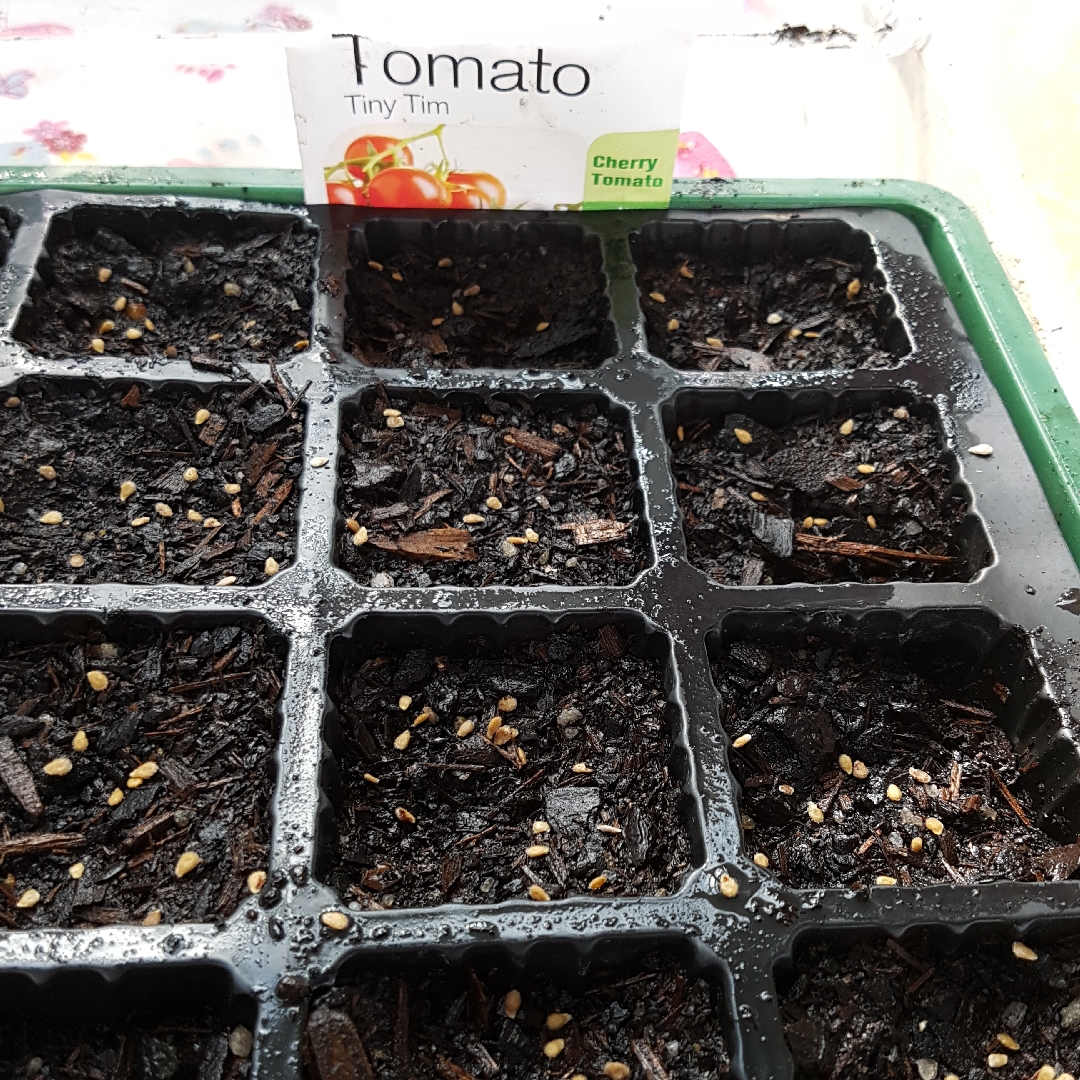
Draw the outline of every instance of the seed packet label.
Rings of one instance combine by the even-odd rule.
[[[357,34],[341,33],[305,47],[286,49],[307,201],[382,207],[478,209],[567,209],[663,208],[669,203],[690,44],[689,35],[662,32],[649,39],[560,46],[551,42],[513,47],[490,45],[414,45],[371,41]]]

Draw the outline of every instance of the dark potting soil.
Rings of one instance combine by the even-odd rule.
[[[102,214],[103,222],[88,240],[80,237],[47,244],[50,257],[40,265],[16,329],[16,337],[36,353],[53,359],[95,357],[92,340],[101,340],[104,354],[135,359],[204,356],[220,364],[287,359],[308,344],[311,331],[312,287],[316,234],[290,217],[273,230],[262,221],[238,229],[232,220],[203,215],[182,224],[167,220],[142,225],[147,235],[134,241],[119,234],[124,222],[116,221],[116,230],[107,227],[108,215]]]
[[[333,988],[313,1008],[306,1026],[304,1057],[306,1080],[391,1080],[400,1076],[468,1080],[498,1075],[509,1080],[548,1080],[553,1077],[631,1077],[635,1080],[708,1080],[729,1074],[729,1059],[721,1032],[723,1007],[718,989],[655,961],[645,971],[626,978],[592,979],[590,989],[571,991],[545,979],[516,979],[505,972],[468,969],[405,979],[365,975],[354,985]]]
[[[128,1021],[114,1025],[44,1025],[7,1019],[0,1021],[0,1080],[104,1080],[238,1080],[250,1074],[250,1032],[240,1028],[227,1029],[208,1020],[189,1020],[175,1025]],[[242,1055],[230,1052],[230,1033],[233,1045]]]
[[[22,584],[38,582],[214,583],[231,576],[238,585],[267,581],[267,558],[284,568],[294,556],[303,416],[287,416],[278,395],[255,383],[245,389],[218,386],[204,396],[182,387],[149,388],[135,384],[85,385],[75,388],[50,380],[24,380],[0,411],[0,582]],[[135,492],[121,502],[121,484],[134,482]],[[59,524],[41,522],[50,512],[63,515]],[[200,408],[210,413],[205,423],[195,423]],[[188,481],[183,475],[193,467],[198,478]],[[226,491],[226,484],[240,486],[236,493]]]
[[[0,644],[0,923],[7,927],[83,927],[119,923],[221,920],[229,915],[248,891],[247,875],[266,868],[269,837],[268,804],[272,788],[275,706],[284,678],[284,650],[258,625],[144,634],[136,645],[92,635],[69,644]],[[178,859],[189,851],[202,859],[189,873],[177,878]],[[90,671],[105,674],[108,688],[95,693],[89,681]],[[148,776],[135,787],[128,780],[140,765]]]
[[[525,399],[492,399],[452,406],[385,398],[382,388],[343,430],[339,509],[350,524],[337,537],[337,561],[367,585],[380,573],[399,585],[624,585],[648,565],[647,545],[635,508],[636,489],[630,467],[627,430],[591,405],[534,409]],[[384,408],[398,410],[402,427],[388,428]],[[357,546],[352,528],[365,527],[368,542]],[[486,504],[492,497],[502,505],[496,510]],[[483,520],[463,521],[468,514]]]
[[[933,948],[924,933],[906,937],[903,946],[892,940],[862,941],[851,947],[833,948],[817,943],[796,953],[793,983],[783,998],[782,1009],[788,1043],[795,1059],[797,1080],[847,1080],[859,1077],[985,1080],[1044,1080],[1043,1067],[1052,1066],[1051,1076],[1080,1075],[1080,937],[1065,937],[1048,944],[1031,943],[1034,961],[1015,956],[1010,940],[985,941],[969,949],[944,953]]]
[[[689,424],[669,443],[690,561],[723,585],[748,585],[810,582],[965,581],[982,568],[966,566],[954,536],[969,507],[965,497],[951,488],[950,467],[934,425],[902,408],[868,410],[849,417],[802,419],[775,431],[738,413]],[[850,420],[852,432],[844,436],[840,427]]]
[[[579,368],[595,366],[607,357],[606,308],[600,250],[595,246],[552,243],[478,256],[460,254],[438,257],[408,246],[386,263],[356,263],[348,275],[346,345],[357,359],[372,367],[431,368]]]
[[[460,654],[445,657],[420,649],[396,652],[373,645],[345,665],[333,691],[346,737],[339,756],[341,780],[336,836],[331,846],[329,884],[367,907],[417,908],[446,903],[493,903],[526,897],[534,885],[553,898],[592,891],[596,895],[663,895],[673,891],[690,863],[689,843],[678,813],[679,786],[664,765],[669,750],[660,664],[631,655],[618,628],[608,625],[595,634],[571,628],[548,639],[504,646],[479,638]],[[547,850],[526,855],[534,844]]]
[[[750,735],[749,742],[731,750],[732,769],[741,787],[746,845],[751,852],[764,854],[773,872],[786,884],[800,888],[873,885],[881,875],[901,885],[970,884],[1005,879],[1032,881],[1069,878],[1080,863],[1080,843],[1062,846],[1033,824],[1037,811],[1019,778],[1036,763],[1026,750],[1018,755],[994,719],[1010,692],[988,672],[959,674],[956,681],[941,682],[881,651],[857,656],[809,637],[800,650],[735,641],[713,666],[724,728],[734,742]],[[824,820],[812,820],[815,806]]]
[[[878,368],[894,366],[902,354],[890,350],[881,309],[892,302],[871,268],[829,257],[798,259],[785,254],[770,262],[751,266],[727,265],[696,256],[655,251],[640,266],[638,277],[649,351],[678,367],[708,371],[731,370],[769,371]]]

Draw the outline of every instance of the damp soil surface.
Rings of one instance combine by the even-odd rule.
[[[35,645],[4,642],[0,649],[0,924],[8,928],[97,926],[137,922],[217,921],[229,915],[247,892],[247,875],[266,868],[269,837],[268,804],[272,788],[275,705],[283,682],[284,650],[255,624],[194,631],[145,632],[134,644],[94,635],[68,643]],[[191,851],[202,860],[181,878],[175,874],[179,858]],[[89,680],[93,671],[108,679],[106,690],[94,691]]]
[[[632,655],[622,633],[611,624],[592,634],[572,628],[541,641],[504,645],[480,638],[452,657],[421,649],[393,652],[373,644],[345,664],[332,691],[343,725],[336,833],[329,854],[329,884],[367,908],[418,908],[451,902],[473,904],[525,898],[535,886],[552,898],[591,892],[597,896],[662,895],[673,891],[690,864],[690,848],[678,811],[679,785],[664,766],[669,750],[661,665]]]
[[[243,1056],[230,1052],[230,1030],[209,1020],[192,1019],[172,1025],[130,1021],[112,1025],[43,1025],[35,1021],[0,1020],[0,1079],[9,1080],[37,1077],[41,1080],[122,1080],[237,1080],[250,1074],[250,1033],[245,1029],[231,1028],[233,1045]]]
[[[14,334],[34,353],[53,359],[94,357],[93,339],[103,342],[103,354],[141,361],[176,357],[208,361],[205,366],[287,359],[308,344],[311,332],[312,288],[316,233],[291,216],[275,221],[200,214],[196,219],[177,214],[123,215],[114,219],[108,213],[83,211],[75,235],[65,221],[63,235],[46,238],[47,256],[41,261]]]
[[[901,408],[884,407],[848,416],[803,419],[774,430],[739,413],[688,423],[669,442],[690,561],[723,585],[785,584],[795,582],[967,581],[980,569],[959,547],[956,532],[969,511],[966,490],[957,490],[950,480],[951,465],[934,424]]]
[[[1035,960],[1017,958],[1009,940],[986,941],[964,951],[934,949],[924,934],[906,936],[903,944],[890,940],[865,940],[848,947],[809,946],[797,952],[791,986],[783,996],[782,1011],[788,1043],[795,1059],[797,1080],[846,1080],[858,1077],[904,1078],[960,1076],[968,1080],[1029,1080],[1047,1065],[1055,1070],[1049,1075],[1080,1074],[1080,937],[1066,937],[1047,944],[1029,943]]]
[[[583,368],[598,365],[611,351],[600,249],[597,245],[550,242],[542,245],[480,255],[459,254],[435,256],[409,246],[384,263],[357,260],[348,276],[346,346],[358,360],[370,366],[422,370],[444,368]]]
[[[1034,825],[1038,813],[1022,776],[1038,763],[1026,750],[1019,757],[996,721],[1010,693],[986,670],[937,681],[923,664],[904,665],[889,650],[854,655],[809,636],[799,650],[741,641],[732,643],[713,667],[724,729],[734,743],[750,739],[729,754],[740,787],[745,841],[750,852],[766,855],[770,869],[786,884],[799,888],[864,886],[894,882],[900,885],[971,884],[1006,879],[1026,881],[1059,880],[1074,874],[1080,861],[1080,843],[1063,846]]]
[[[66,385],[50,380],[24,380],[14,394],[0,396],[0,461],[0,582],[14,584],[56,581],[81,584],[106,582],[211,584],[231,577],[240,586],[266,581],[268,557],[284,568],[294,557],[303,421],[301,404],[289,415],[279,394],[265,386],[217,387],[205,395],[180,386],[154,388],[128,383]],[[121,500],[124,483],[134,483],[135,491]],[[56,524],[41,521],[49,515],[62,515]],[[201,424],[200,409],[210,414]]]
[[[477,1080],[497,1074],[510,1080],[548,1080],[580,1073],[588,1077],[625,1076],[638,1080],[708,1080],[729,1074],[729,1059],[722,1034],[723,1005],[718,989],[654,960],[645,970],[628,977],[594,978],[572,991],[545,979],[526,979],[482,967],[401,978],[371,975],[327,992],[311,1011],[305,1030],[304,1059],[306,1080],[391,1080],[398,1077],[437,1077],[441,1080]],[[621,1063],[629,1072],[614,1071]]]
[[[630,468],[629,437],[624,425],[604,415],[595,405],[574,406],[568,401],[538,409],[522,398],[435,404],[387,398],[381,387],[343,428],[338,507],[345,520],[337,539],[337,561],[364,584],[380,583],[423,587],[431,585],[626,585],[648,564],[646,536],[636,510],[637,492]],[[362,526],[367,542],[354,543]],[[401,416],[384,417],[387,408]]]
[[[909,348],[899,324],[890,328],[895,305],[877,271],[870,267],[829,257],[802,259],[783,254],[771,262],[749,266],[727,265],[691,255],[654,252],[641,263],[638,278],[649,351],[678,367],[706,371],[728,370],[770,371],[881,368],[895,365]],[[896,338],[903,339],[903,349],[897,349]]]

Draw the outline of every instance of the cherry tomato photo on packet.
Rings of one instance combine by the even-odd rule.
[[[462,209],[501,209],[506,203],[506,191],[504,185],[494,175],[484,172],[472,172],[456,171],[448,174],[446,180],[451,187],[453,200],[452,207]]]
[[[366,205],[367,200],[364,196],[362,189],[342,182],[329,182],[326,186],[328,203],[334,205]]]
[[[384,169],[399,166],[411,166],[414,162],[411,150],[396,138],[380,135],[363,135],[349,144],[343,159],[348,162],[371,158],[389,151],[395,151],[372,166],[365,164],[349,164],[345,167],[351,175],[362,182],[367,180]]]
[[[373,207],[430,208],[441,208],[450,207],[452,203],[451,189],[442,180],[430,173],[418,168],[404,168],[392,167],[378,172],[370,181],[366,190],[369,203]]]

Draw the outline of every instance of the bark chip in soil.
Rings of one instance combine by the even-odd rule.
[[[751,852],[764,854],[772,871],[786,884],[797,888],[973,884],[1004,879],[1027,881],[1061,880],[1075,873],[1080,862],[1080,843],[1053,838],[1036,825],[1038,809],[1024,775],[1039,764],[1028,750],[1016,751],[997,722],[1011,693],[991,669],[957,661],[951,673],[933,673],[931,656],[906,661],[886,647],[857,655],[808,635],[799,648],[735,640],[713,665],[723,726],[734,744],[729,755],[740,787],[745,843]]]
[[[9,640],[0,644],[0,925],[12,929],[223,920],[248,893],[247,876],[267,866],[277,700],[284,679],[284,647],[259,623],[161,631],[146,627],[128,637],[98,632],[81,633],[64,643],[27,644]],[[106,679],[105,689],[95,692],[88,676],[96,672]]]
[[[14,335],[33,352],[52,359],[91,358],[98,354],[126,357],[144,364],[151,359],[207,359],[214,364],[287,359],[309,345],[316,231],[292,215],[256,215],[160,208],[151,210],[83,207],[55,216]]]
[[[690,561],[723,585],[787,584],[797,582],[968,581],[980,570],[991,552],[980,527],[967,522],[970,496],[952,482],[953,461],[943,450],[935,423],[898,405],[832,417],[812,416],[773,428],[739,412],[687,422],[670,435],[669,444]],[[968,535],[977,529],[982,542]]]
[[[349,654],[338,642],[340,665],[331,690],[344,726],[335,838],[330,843],[328,883],[368,909],[427,907],[444,903],[490,903],[532,897],[663,895],[673,892],[690,864],[690,847],[678,810],[679,782],[665,767],[670,745],[664,720],[663,663],[634,655],[633,644],[615,624],[587,633],[574,625],[543,640],[501,643],[497,639],[414,647],[367,644]]]
[[[513,249],[474,254],[452,251],[438,256],[408,245],[378,260],[359,255],[354,241],[348,279],[346,346],[359,361],[373,367],[397,367],[417,370],[484,367],[557,369],[594,367],[613,352],[613,335],[608,320],[600,246],[593,238],[552,236],[539,245],[522,240]]]
[[[943,1080],[950,1075],[972,1080],[1022,1080],[1080,1073],[1080,936],[1033,944],[1034,961],[1017,958],[1008,939],[994,938],[963,949],[935,947],[925,931],[905,937],[904,941],[866,939],[852,946],[832,947],[820,942],[797,950],[790,986],[782,996],[782,1013],[787,1040],[796,1063],[796,1080],[846,1080],[870,1076]]]
[[[24,379],[18,387],[19,407],[0,411],[0,583],[23,584],[45,581],[213,584],[227,577],[239,586],[266,582],[268,558],[285,567],[294,557],[304,406],[298,401],[290,414],[280,394],[257,382],[241,388],[220,384],[207,393],[178,385],[152,388],[128,381],[106,384]]]
[[[729,1058],[722,1034],[723,1006],[719,989],[654,958],[633,975],[587,978],[583,989],[570,990],[546,978],[529,978],[483,965],[395,978],[371,974],[323,993],[314,1003],[305,1028],[304,1069],[305,1080],[389,1080],[402,1075],[437,1077],[441,1080],[480,1080],[497,1074],[507,1080],[544,1080],[575,1075],[656,1080],[708,1080],[729,1074]]]
[[[646,247],[639,257],[638,281],[649,351],[679,368],[707,371],[770,371],[880,368],[894,366],[911,349],[871,250],[862,260],[780,253],[772,260],[752,264]]]
[[[345,422],[341,436],[339,510],[344,517],[337,540],[337,561],[365,585],[381,574],[402,586],[459,585],[627,585],[648,563],[646,533],[638,517],[639,494],[631,472],[629,437],[625,425],[592,403],[578,404],[569,396],[535,404],[524,398],[466,398],[432,402],[388,398],[381,386]]]

